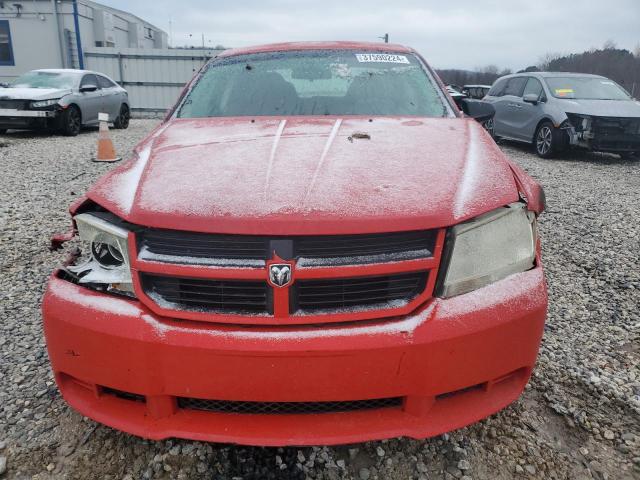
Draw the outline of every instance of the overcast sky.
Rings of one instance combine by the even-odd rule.
[[[546,52],[565,53],[581,52],[592,47],[600,47],[610,38],[621,48],[632,49],[640,43],[640,0],[576,0],[563,2],[556,0],[390,0],[383,2],[360,0],[233,0],[101,0],[106,4],[131,12],[169,32],[171,19],[171,43],[175,45],[194,44],[200,46],[203,32],[207,48],[220,44],[233,47],[284,41],[317,40],[345,40],[378,41],[377,37],[389,32],[391,41],[414,47],[436,68],[474,68],[491,64],[516,70],[537,63]]]

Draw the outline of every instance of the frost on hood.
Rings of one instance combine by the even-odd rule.
[[[414,118],[337,119],[296,117],[285,120],[275,118],[241,119],[221,118],[172,120],[154,137],[151,151],[145,149],[131,165],[108,178],[92,193],[118,205],[125,214],[132,213],[134,223],[162,226],[178,215],[187,229],[235,233],[246,233],[257,228],[267,232],[271,221],[294,234],[304,222],[338,221],[355,232],[362,224],[374,222],[380,229],[391,228],[389,222],[412,222],[415,229],[444,226],[517,200],[517,191],[507,161],[472,119]],[[366,132],[371,137],[368,141],[349,142],[348,137],[356,131]]]
[[[126,216],[130,214],[134,204],[137,191],[150,156],[152,142],[149,142],[143,149],[124,165],[101,179],[92,190],[92,194],[102,196],[108,202],[114,205],[122,216]]]

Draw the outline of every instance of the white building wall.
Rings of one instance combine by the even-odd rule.
[[[0,65],[0,81],[6,81],[27,71],[37,68],[59,68],[61,60],[58,43],[57,30],[52,15],[43,15],[45,19],[41,20],[37,15],[25,15],[20,18],[14,18],[0,17],[0,19],[9,21],[14,60],[15,66]]]
[[[51,0],[26,0],[22,1],[0,1],[0,20],[9,20],[11,39],[15,66],[0,65],[0,81],[8,81],[29,70],[40,68],[70,68],[79,66],[68,64],[69,53],[65,30],[71,32],[72,44],[75,51],[75,28],[72,3],[68,1],[57,3],[62,41],[64,51],[60,53],[60,42]],[[104,11],[110,12],[113,24],[112,35],[115,40],[115,48],[128,48],[132,46],[139,48],[167,48],[167,33],[129,13],[112,10],[107,6],[86,0],[78,0],[78,9],[81,41],[83,50],[96,48],[96,28],[100,24],[94,20]],[[138,41],[132,45],[130,31],[133,26],[143,32]],[[153,39],[145,38],[145,28],[151,28]],[[98,39],[103,40],[103,35],[98,34]],[[16,3],[22,7],[18,10],[15,6]]]

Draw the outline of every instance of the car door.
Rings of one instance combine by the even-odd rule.
[[[513,110],[511,114],[513,138],[524,141],[532,142],[538,122],[542,119],[544,114],[543,110],[545,98],[542,83],[536,78],[532,77],[528,77],[527,82],[520,98],[513,100]],[[528,95],[537,97],[536,103],[530,102],[525,102],[524,97]]]
[[[96,124],[98,121],[98,114],[102,106],[102,93],[95,74],[85,74],[81,80],[78,104],[81,110],[83,124],[87,125]],[[96,87],[95,90],[85,90],[89,87]]]
[[[120,88],[113,82],[109,79],[101,75],[96,75],[100,87],[102,92],[102,99],[101,112],[107,113],[109,116],[109,121],[113,122],[119,114],[122,101]]]
[[[507,112],[507,102],[504,96],[504,90],[510,78],[501,78],[496,81],[483,101],[490,103],[494,106],[495,110],[493,130],[495,135],[500,136],[504,136],[504,124],[503,120],[505,115]]]
[[[518,76],[509,78],[502,97],[501,96],[502,108],[500,123],[500,135],[512,139],[520,139],[517,126],[519,119],[519,111],[521,107],[518,102],[522,99],[522,96],[528,77]]]

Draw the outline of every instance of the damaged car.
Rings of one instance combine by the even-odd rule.
[[[192,79],[164,120],[136,146],[130,159],[104,176],[71,206],[72,229],[53,238],[53,246],[71,245],[65,261],[50,277],[42,305],[45,337],[55,380],[64,400],[83,415],[120,430],[151,439],[178,438],[252,445],[298,445],[341,444],[402,436],[425,438],[463,427],[501,410],[521,395],[534,368],[545,323],[547,298],[537,221],[544,208],[543,188],[504,155],[480,124],[458,110],[434,72],[415,50],[399,45],[351,42],[313,42],[267,45],[226,51],[208,62]]]
[[[640,154],[640,103],[634,99],[617,83],[603,76],[560,72],[532,72],[506,76],[498,79],[484,99],[495,107],[492,131],[493,137],[531,143],[540,157],[549,158],[571,147],[583,148],[591,151],[615,153],[627,159]]]
[[[98,125],[98,113],[108,113],[108,120],[116,129],[126,129],[129,123],[130,109],[127,91],[104,74],[86,70],[62,69],[43,69],[28,72],[15,79],[12,83],[0,88],[0,134],[4,134],[9,129],[48,130],[71,136],[79,135],[82,127]]]

